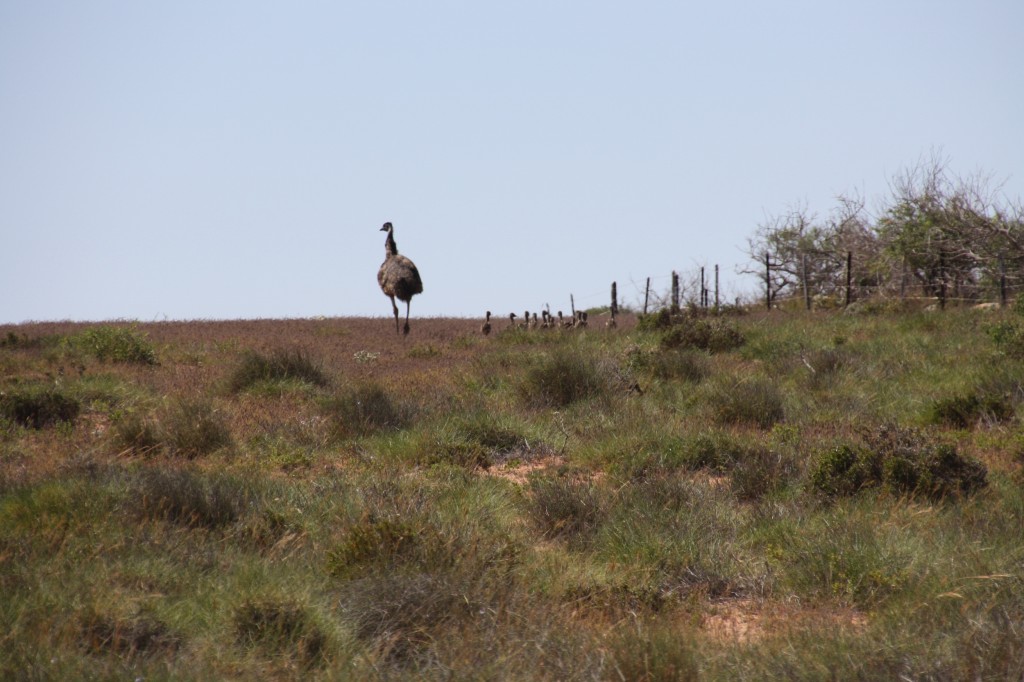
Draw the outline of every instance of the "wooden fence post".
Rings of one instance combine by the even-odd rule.
[[[720,306],[719,289],[719,266],[717,263],[715,266],[715,309],[716,315],[719,311]]]
[[[645,296],[644,302],[643,313],[646,317],[648,311],[648,307],[650,288],[650,277],[647,277],[646,281]]]
[[[766,301],[766,309],[770,311],[771,309],[771,297],[770,254],[766,251],[764,260],[765,264]]]
[[[672,274],[672,312],[678,312],[680,307],[680,299],[679,276],[677,272],[673,271]]]
[[[617,297],[617,283],[613,281],[611,285],[611,298],[610,313],[613,319],[617,316],[618,312]]]

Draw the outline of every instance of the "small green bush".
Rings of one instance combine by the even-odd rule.
[[[86,330],[68,338],[67,343],[71,348],[78,349],[104,362],[130,363],[148,365],[158,364],[155,350],[144,334],[133,327],[124,327],[105,325]]]
[[[766,380],[756,379],[755,380],[734,382],[731,386],[720,388],[712,394],[711,401],[716,418],[721,424],[752,424],[766,429],[785,419],[784,399],[776,385]]]
[[[28,428],[40,429],[64,422],[74,422],[81,409],[79,401],[69,396],[62,390],[53,386],[37,384],[24,384],[0,392],[0,415],[15,423]]]
[[[1024,327],[1017,321],[1005,320],[986,326],[986,331],[999,350],[1009,357],[1016,359],[1024,359]],[[1023,296],[1017,300],[1024,300]]]
[[[344,390],[322,403],[322,410],[329,421],[336,435],[343,438],[362,436],[382,431],[396,431],[404,428],[410,421],[408,410],[394,401],[385,389],[376,383],[365,383]]]
[[[877,429],[866,433],[858,445],[843,444],[820,453],[812,464],[809,482],[812,488],[830,497],[853,495],[865,488],[883,486],[897,494],[920,495],[936,500],[972,494],[987,485],[987,469],[980,461],[959,454],[953,445],[936,442],[919,431],[891,425],[884,425]]]
[[[560,349],[529,368],[520,387],[521,394],[527,403],[535,407],[563,407],[578,401],[607,395],[610,386],[609,380],[604,377],[596,361],[578,351],[569,351]]]
[[[267,355],[254,352],[248,352],[244,354],[241,361],[228,378],[228,390],[232,393],[238,393],[262,382],[277,382],[291,380],[297,380],[320,388],[328,385],[329,381],[320,364],[308,356],[303,350],[277,350]]]
[[[724,320],[717,318],[700,318],[687,316],[672,324],[662,335],[660,344],[663,349],[694,348],[714,353],[724,352],[736,349],[745,343],[745,338],[736,327]]]

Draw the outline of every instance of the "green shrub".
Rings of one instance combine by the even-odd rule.
[[[717,421],[726,424],[752,424],[766,429],[785,419],[785,413],[783,397],[776,385],[766,380],[756,379],[749,381],[738,381],[725,388],[720,388],[711,395],[711,402]]]
[[[290,601],[268,600],[247,601],[235,609],[233,617],[234,629],[238,643],[245,648],[258,648],[271,658],[281,657],[298,659],[301,664],[311,666],[323,663],[329,638],[302,606]]]
[[[603,375],[596,361],[580,352],[560,349],[530,367],[520,387],[521,394],[527,403],[536,407],[564,407],[577,401],[606,395],[609,390],[609,381]]]
[[[34,429],[40,429],[63,422],[74,422],[81,409],[79,401],[69,396],[62,390],[53,386],[38,384],[24,384],[0,392],[0,415],[13,422],[22,426]]]
[[[809,480],[812,488],[830,497],[854,495],[863,488],[878,484],[881,479],[881,471],[878,467],[878,463],[872,455],[861,448],[856,448],[848,444],[843,444],[820,452],[813,465]]]
[[[198,400],[182,400],[175,403],[167,413],[161,423],[163,442],[171,454],[182,456],[191,459],[211,453],[221,448],[231,445],[232,441],[228,427],[209,401],[200,399]]]
[[[68,338],[67,343],[72,348],[80,350],[102,361],[151,365],[158,364],[155,350],[144,334],[133,327],[122,327],[106,325],[88,329]]]
[[[953,445],[936,442],[921,432],[889,424],[864,434],[861,444],[851,446],[846,444],[824,451],[815,458],[809,479],[812,488],[828,496],[841,496],[852,495],[865,488],[883,486],[897,494],[920,495],[936,500],[972,494],[987,485],[987,469],[980,461],[959,454]]]
[[[730,351],[745,344],[745,338],[735,326],[720,318],[700,318],[687,316],[672,324],[662,335],[660,344],[663,349],[694,348],[714,353]]]
[[[1015,321],[1005,320],[987,326],[986,331],[993,341],[998,349],[1006,355],[1015,359],[1024,359],[1024,326]],[[1021,296],[1018,300],[1024,300]]]
[[[320,364],[312,359],[303,350],[277,350],[268,355],[252,352],[246,352],[228,379],[228,390],[232,393],[238,393],[262,382],[277,382],[291,380],[301,381],[319,387],[327,386],[329,382]]]
[[[929,418],[930,422],[960,428],[969,428],[979,423],[988,422],[1009,422],[1015,417],[1015,408],[1009,396],[983,395],[972,393],[938,400],[931,406]]]
[[[380,384],[367,383],[346,389],[323,402],[321,408],[331,424],[336,435],[343,438],[367,435],[381,431],[396,431],[405,427],[410,420],[408,410],[396,403]]]

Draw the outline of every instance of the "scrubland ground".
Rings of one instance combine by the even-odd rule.
[[[1021,679],[1024,669],[1024,434],[1017,416],[1024,393],[1024,319],[1012,311],[812,313],[779,312],[718,318],[655,316],[608,331],[595,314],[587,331],[497,331],[484,338],[474,320],[418,319],[407,339],[395,336],[391,319],[351,319],[20,325],[0,328],[0,679],[474,679],[578,680],[777,679]]]

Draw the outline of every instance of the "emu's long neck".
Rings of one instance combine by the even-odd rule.
[[[398,249],[391,230],[387,231],[387,235],[385,243],[386,257],[390,257],[398,255]]]

